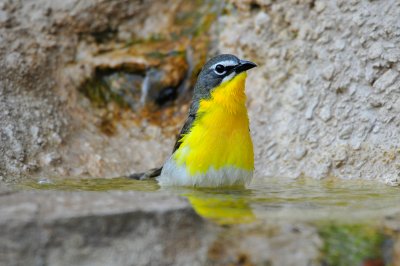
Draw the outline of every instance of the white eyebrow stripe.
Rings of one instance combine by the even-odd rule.
[[[238,64],[236,61],[232,60],[224,60],[226,61],[222,61],[215,64],[210,67],[209,69],[214,69],[216,66],[217,65],[221,64],[222,65],[225,67],[230,66],[234,66]]]

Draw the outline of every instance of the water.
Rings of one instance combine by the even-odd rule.
[[[373,224],[400,211],[400,188],[392,187],[372,181],[354,180],[340,180],[334,179],[324,180],[300,179],[294,180],[283,178],[258,178],[247,189],[239,188],[198,189],[190,188],[160,188],[155,180],[141,181],[131,180],[124,178],[116,178],[114,179],[62,179],[46,180],[46,182],[30,181],[21,185],[25,189],[73,190],[94,191],[123,190],[145,191],[155,193],[162,191],[186,197],[199,215],[214,222],[221,224],[235,224],[268,221],[268,223],[293,222],[313,222],[358,223],[364,223]]]
[[[160,188],[155,180],[142,181],[130,180],[123,177],[113,179],[49,179],[37,181],[31,181],[18,185],[23,189],[65,190],[76,191],[99,191],[122,190],[144,191],[150,193],[157,193],[161,192],[186,197],[195,211],[201,216],[214,223],[229,228],[236,225],[240,228],[249,228],[242,232],[257,232],[267,238],[265,231],[280,234],[279,228],[297,228],[312,228],[310,232],[316,232],[321,242],[320,250],[323,265],[390,265],[390,261],[395,261],[393,250],[394,241],[398,238],[395,230],[385,226],[385,222],[393,221],[398,229],[396,215],[400,214],[400,188],[387,186],[374,181],[329,179],[325,180],[314,180],[305,178],[294,180],[283,178],[257,178],[247,189],[239,188],[198,189],[190,188]],[[236,230],[228,231],[233,234]],[[368,264],[374,262],[379,264]]]

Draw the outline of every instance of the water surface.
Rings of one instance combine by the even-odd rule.
[[[155,193],[162,191],[186,197],[199,215],[221,224],[249,223],[256,221],[267,221],[268,223],[293,222],[299,221],[308,222],[364,223],[373,224],[380,221],[384,217],[400,212],[400,190],[396,187],[392,187],[372,181],[358,180],[340,180],[336,179],[316,180],[304,178],[295,180],[284,178],[263,178],[255,179],[247,189],[239,188],[220,188],[216,189],[192,188],[160,188],[155,180],[143,181],[130,180],[125,178],[103,179],[58,179],[42,181],[30,181],[20,186],[26,189],[38,189],[84,191],[98,191],[121,190],[145,191]]]

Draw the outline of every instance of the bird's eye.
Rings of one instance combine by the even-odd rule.
[[[225,67],[223,65],[219,64],[215,66],[215,73],[219,75],[221,75],[225,73],[226,71]]]

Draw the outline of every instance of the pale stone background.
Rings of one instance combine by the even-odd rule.
[[[316,178],[334,176],[346,179],[355,178],[376,179],[395,184],[400,178],[400,21],[400,3],[396,1],[277,1],[232,1],[240,8],[238,12],[221,18],[219,45],[220,51],[228,51],[256,61],[261,66],[249,74],[248,88],[249,102],[256,154],[256,172],[258,176],[310,176]]]
[[[259,64],[259,68],[249,73],[248,84],[249,107],[256,154],[256,176],[286,176],[290,177],[307,176],[318,178],[329,177],[375,179],[397,185],[400,173],[400,116],[400,63],[400,4],[397,0],[379,1],[323,1],[305,0],[271,1],[267,0],[243,1],[237,0],[226,3],[212,30],[216,51],[233,53]],[[108,177],[121,175],[159,165],[169,153],[174,141],[174,136],[164,136],[160,128],[145,123],[135,127],[121,127],[117,136],[109,137],[100,134],[92,117],[86,115],[80,104],[74,83],[69,81],[67,72],[91,49],[95,49],[91,35],[113,30],[116,42],[123,42],[134,36],[143,37],[168,31],[169,24],[180,1],[161,2],[151,1],[79,1],[75,0],[57,1],[2,0],[0,6],[0,175],[5,180],[15,180],[20,177],[53,176],[85,176]],[[81,70],[72,68],[73,75],[86,75],[84,65]],[[180,125],[171,125],[178,130]]]

